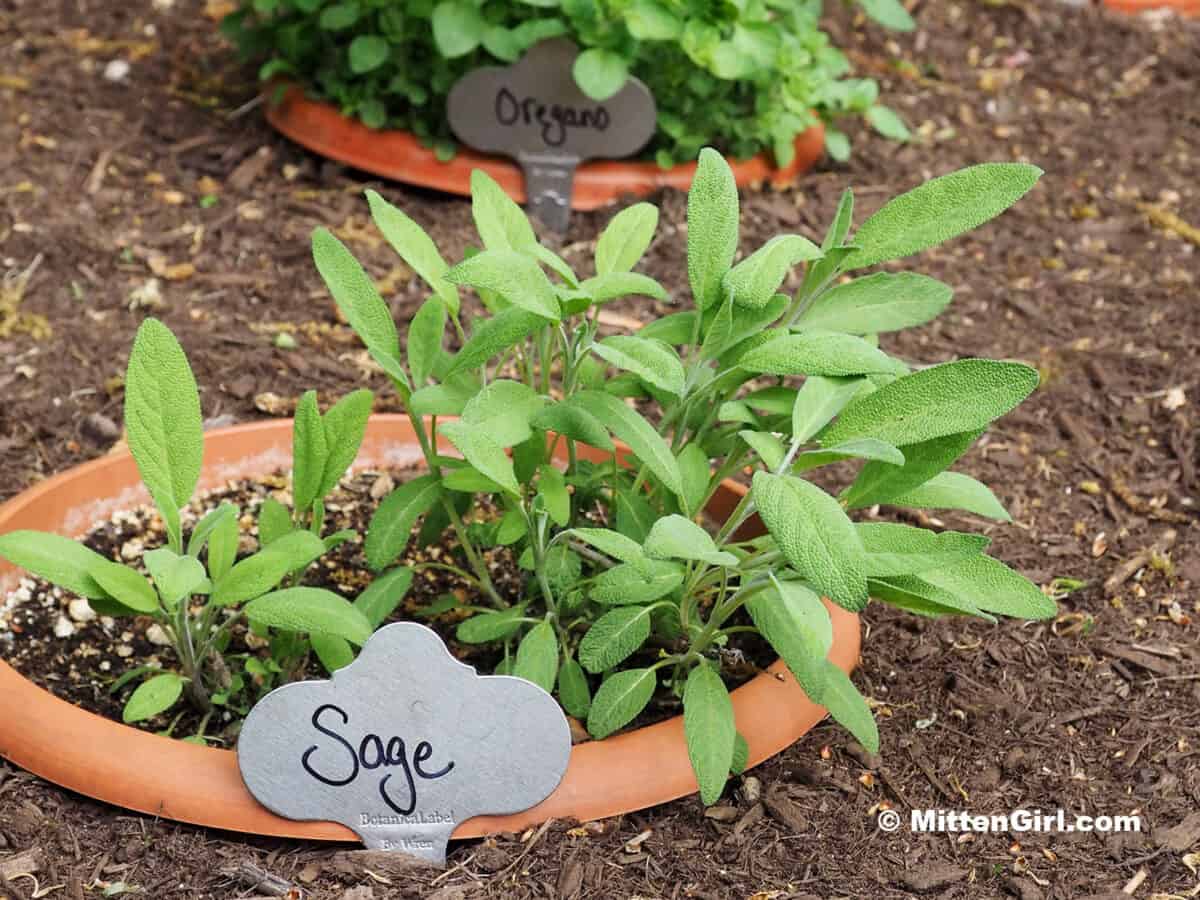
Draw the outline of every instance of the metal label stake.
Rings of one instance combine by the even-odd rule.
[[[474,70],[458,82],[450,92],[447,110],[450,127],[463,143],[479,151],[515,158],[524,173],[528,209],[553,230],[564,232],[569,222],[574,176],[578,165],[586,159],[627,157],[641,151],[656,130],[656,106],[646,85],[631,76],[621,90],[603,102],[591,99],[578,88],[571,70],[580,50],[566,38],[554,38],[537,44],[521,60],[509,67],[486,67]]]

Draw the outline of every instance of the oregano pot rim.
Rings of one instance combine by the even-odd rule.
[[[293,821],[278,817],[261,806],[242,785],[234,751],[199,746],[126,726],[58,699],[0,661],[0,756],[53,783],[89,797],[149,815],[236,832],[318,840],[357,840],[350,830],[335,823]],[[452,837],[465,838],[520,829],[553,818],[600,819],[662,803],[696,792],[697,784],[688,758],[681,716],[605,739],[574,746],[565,778],[551,796],[537,806],[512,816],[479,816],[459,824]],[[71,469],[37,484],[0,507],[0,533],[29,527],[78,537],[117,510],[149,502],[129,452],[121,451]],[[795,742],[825,716],[825,711],[810,701],[780,661],[732,693],[736,721],[749,746],[749,765],[756,765]],[[261,476],[290,466],[292,430],[291,420],[268,420],[207,432],[200,490],[218,487],[233,478]],[[423,459],[407,416],[373,415],[355,467],[409,466]],[[857,616],[827,602],[835,631],[830,659],[848,673],[858,661],[861,638]],[[725,482],[708,508],[717,517],[727,516],[746,489],[735,482]],[[20,575],[14,567],[0,559],[0,594],[13,588]]]
[[[506,158],[482,154],[461,146],[453,159],[443,162],[413,134],[399,130],[374,130],[343,114],[333,104],[309,98],[299,85],[278,83],[266,89],[266,119],[280,133],[317,154],[382,177],[458,195],[470,196],[470,171],[479,168],[495,179],[514,201],[525,203],[524,178],[518,166]],[[681,164],[665,170],[652,161],[585,161],[576,172],[572,203],[574,210],[598,209],[625,196],[644,196],[667,186],[686,192],[694,177],[696,162]],[[737,185],[745,186],[769,181],[776,186],[788,185],[814,165],[824,150],[824,126],[818,123],[796,137],[794,158],[788,166],[778,167],[764,152],[746,160],[729,160]]]

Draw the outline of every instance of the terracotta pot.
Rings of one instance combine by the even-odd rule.
[[[270,124],[293,141],[321,155],[383,177],[467,197],[471,170],[482,169],[495,179],[516,202],[525,203],[524,180],[519,166],[505,158],[481,154],[462,147],[450,162],[442,162],[411,133],[395,130],[373,130],[341,113],[334,105],[308,98],[300,87],[286,87],[277,103],[269,89],[265,113]],[[627,195],[643,196],[665,187],[688,190],[697,165],[693,162],[664,170],[652,161],[595,161],[582,163],[576,174],[572,205],[577,210],[594,210]],[[747,185],[768,181],[781,186],[792,182],[816,162],[824,148],[824,128],[819,124],[797,136],[795,157],[790,165],[779,169],[764,153],[743,161],[730,160],[737,184]]]
[[[1135,14],[1158,9],[1172,9],[1181,15],[1190,16],[1200,16],[1200,0],[1105,0],[1105,4],[1111,9],[1127,13]]]
[[[165,738],[106,719],[56,698],[0,661],[0,756],[54,783],[90,797],[150,815],[232,831],[322,840],[357,840],[351,831],[334,823],[292,821],[275,816],[250,796],[239,776],[235,753]],[[685,744],[682,717],[574,748],[566,776],[555,792],[537,807],[511,816],[474,818],[459,825],[453,837],[462,838],[519,829],[552,818],[599,819],[668,801],[697,791]],[[149,502],[129,452],[119,452],[85,464],[39,483],[0,508],[0,532],[37,528],[77,537],[118,510]],[[826,711],[809,701],[785,667],[779,663],[732,693],[737,725],[749,744],[749,764],[756,764],[789,746],[822,719]],[[271,420],[209,432],[205,437],[205,462],[200,489],[219,487],[232,478],[268,474],[290,466],[291,421]],[[396,414],[373,416],[356,467],[406,466],[422,460],[409,420]],[[830,658],[848,673],[858,660],[860,637],[858,617],[830,604],[835,636]],[[713,516],[726,517],[746,488],[727,481],[709,505]],[[15,587],[20,573],[0,559],[0,594]]]

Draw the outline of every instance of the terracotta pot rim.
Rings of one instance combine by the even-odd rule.
[[[525,203],[524,180],[518,165],[506,158],[482,154],[461,146],[452,161],[442,162],[411,133],[400,130],[373,130],[340,112],[333,104],[308,97],[301,85],[278,83],[266,89],[266,120],[284,136],[318,154],[372,174],[457,195],[470,196],[470,171],[479,168],[490,174],[516,202]],[[572,205],[575,210],[594,210],[628,195],[644,196],[666,186],[687,191],[695,172],[695,161],[664,170],[652,161],[586,161],[577,169]],[[798,135],[795,141],[796,156],[787,167],[777,167],[765,152],[746,160],[729,160],[737,183],[743,186],[769,181],[778,186],[789,185],[816,163],[824,148],[824,127],[820,122]]]
[[[46,780],[95,799],[143,813],[236,832],[320,840],[357,840],[350,830],[335,823],[292,821],[275,816],[255,801],[241,782],[234,751],[198,746],[135,729],[60,700],[0,661],[0,755]],[[609,738],[574,746],[566,778],[549,798],[530,810],[509,816],[482,816],[460,823],[453,836],[463,838],[519,829],[553,818],[599,819],[670,801],[697,790],[683,735],[681,716]],[[138,477],[129,451],[121,451],[67,470],[28,489],[0,507],[0,533],[21,528],[48,528],[78,535],[91,525],[88,515],[102,515],[149,499],[129,487]],[[750,745],[749,764],[753,766],[791,745],[826,715],[809,700],[779,660],[770,668],[732,693],[738,726]],[[206,432],[203,489],[218,486],[230,478],[265,474],[290,460],[291,420],[267,420]],[[404,464],[420,458],[407,416],[373,415],[357,468]],[[861,638],[857,616],[828,603],[836,632],[830,659],[849,673],[857,662]],[[713,505],[734,504],[746,488],[726,481]],[[8,590],[17,570],[0,559],[0,591]],[[101,495],[105,505],[80,506]]]
[[[1155,10],[1166,9],[1172,10],[1183,16],[1200,17],[1200,0],[1104,0],[1106,6],[1110,9],[1123,13],[1136,14]]]

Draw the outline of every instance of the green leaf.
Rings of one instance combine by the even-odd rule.
[[[170,330],[156,319],[147,318],[139,328],[130,354],[125,383],[124,417],[129,447],[143,481],[163,516],[173,546],[182,547],[179,511],[191,498],[199,478],[203,453],[203,433],[199,397],[194,377],[183,350]]]
[[[520,487],[516,479],[512,461],[497,442],[476,428],[462,421],[439,423],[438,429],[463,455],[472,466],[515,496],[520,496]]]
[[[457,375],[442,383],[423,387],[413,393],[409,401],[409,410],[417,415],[460,416],[470,400],[481,389],[479,380],[470,375]]]
[[[291,515],[286,506],[272,497],[267,497],[259,509],[258,525],[260,546],[266,546],[293,530]]]
[[[377,349],[368,349],[368,353],[371,358],[384,372],[392,382],[395,388],[402,398],[407,399],[412,392],[412,386],[403,368],[397,359]]]
[[[684,510],[690,517],[699,513],[708,493],[709,484],[712,477],[708,455],[696,444],[687,444],[677,456],[677,461],[681,476],[682,490],[680,496]]]
[[[629,272],[640,260],[650,245],[657,227],[659,215],[658,208],[652,204],[643,202],[627,207],[612,218],[598,239],[595,252],[595,262],[597,274]]]
[[[467,259],[447,271],[445,278],[452,283],[469,285],[476,288],[495,292],[515,306],[557,323],[561,317],[561,310],[553,286],[536,261],[526,254],[509,250],[487,250]]]
[[[821,249],[826,252],[842,245],[852,223],[854,204],[853,190],[847,187],[843,192],[833,220],[822,243]]]
[[[774,296],[793,267],[800,262],[818,259],[822,255],[821,250],[805,238],[798,235],[781,235],[771,239],[751,255],[731,269],[724,277],[723,289],[731,294],[734,302],[738,306],[758,309],[764,307]]]
[[[533,254],[538,243],[535,233],[525,213],[489,175],[482,170],[476,169],[471,172],[470,182],[472,201],[472,212],[477,230],[486,248],[490,251],[507,250]]]
[[[683,33],[684,22],[672,13],[669,8],[656,0],[636,0],[624,10],[626,28],[634,38],[640,41],[677,41]]]
[[[678,559],[703,561],[713,566],[737,566],[738,559],[731,554],[719,551],[713,539],[706,530],[696,523],[681,515],[669,515],[656,520],[644,544],[645,551],[649,556],[664,559]]]
[[[707,806],[716,802],[722,793],[733,762],[736,731],[732,701],[720,675],[704,662],[693,667],[688,677],[683,696],[685,734],[689,757],[699,785],[702,803]]]
[[[619,664],[640,648],[650,635],[652,608],[641,606],[623,606],[604,614],[591,625],[581,641],[578,651],[580,664],[589,672],[600,673]],[[598,702],[604,686],[596,697]]]
[[[376,286],[344,244],[325,228],[318,228],[313,232],[312,245],[314,261],[339,310],[370,351],[376,351],[394,359],[399,357],[399,344],[395,326],[389,308],[380,296]]]
[[[484,643],[505,639],[516,633],[519,629],[525,616],[525,604],[520,604],[502,611],[479,613],[461,622],[456,629],[456,637],[460,642],[473,644]]]
[[[410,589],[414,575],[413,570],[407,567],[397,567],[377,576],[371,583],[354,601],[354,606],[361,611],[371,625],[372,629],[378,628],[398,607]]]
[[[834,719],[851,733],[868,752],[875,753],[879,748],[879,736],[877,726],[869,707],[848,676],[832,662],[826,661],[824,665],[824,688],[820,702]]]
[[[958,459],[983,432],[979,430],[948,435],[905,446],[905,463],[899,466],[884,462],[869,462],[860,472],[854,483],[844,492],[843,499],[849,509],[863,508],[878,503],[890,503],[897,497],[925,483]],[[851,442],[872,439],[854,438]]]
[[[104,599],[110,597],[105,589],[89,574],[92,567],[108,560],[80,543],[53,533],[19,530],[0,535],[0,555],[14,565],[65,589],[91,599]]]
[[[265,626],[293,632],[324,634],[338,637],[357,645],[363,644],[373,631],[371,624],[363,613],[343,597],[328,590],[309,587],[294,587],[269,593],[251,601],[245,607],[246,616],[255,622]]]
[[[490,318],[478,320],[471,337],[455,357],[446,377],[462,372],[474,370],[498,354],[510,348],[530,335],[549,324],[550,320],[517,307],[511,307]]]
[[[226,516],[232,516],[236,519],[238,512],[237,507],[226,501],[222,501],[218,506],[206,513],[194,527],[189,537],[187,545],[187,554],[197,557],[202,552],[213,532],[221,523]]]
[[[163,673],[141,683],[126,703],[122,712],[123,723],[130,724],[149,719],[167,710],[177,702],[182,694],[184,679],[175,673]]]
[[[325,433],[317,403],[317,392],[311,390],[304,393],[297,404],[293,425],[293,503],[298,514],[306,512],[318,498],[328,452]]]
[[[895,372],[896,364],[892,359],[863,339],[850,335],[827,331],[810,331],[776,338],[749,351],[738,360],[738,365],[749,371],[761,374],[786,375],[851,376],[865,374],[878,374]]]
[[[198,591],[207,581],[205,569],[195,558],[185,555],[178,555],[165,547],[144,553],[143,559],[165,607],[171,611],[185,598]]]
[[[618,484],[616,488],[615,504],[616,508],[616,527],[620,533],[640,543],[644,541],[658,515],[657,510],[649,504],[642,493]]]
[[[830,378],[819,376],[808,376],[798,391],[792,413],[792,436],[795,441],[807,442],[833,419],[863,388],[864,380],[859,378]]]
[[[646,706],[654,693],[656,678],[654,670],[646,668],[617,672],[604,681],[594,696],[587,720],[587,729],[595,739],[603,739],[631,722]]]
[[[557,682],[559,699],[565,711],[570,715],[581,720],[586,718],[591,706],[591,694],[585,673],[579,663],[573,659],[564,659],[558,673]]]
[[[319,20],[320,27],[325,30],[338,31],[346,29],[354,25],[360,19],[360,9],[358,3],[352,2],[337,3],[322,10]]]
[[[442,485],[448,490],[469,494],[482,493],[498,493],[503,490],[500,486],[490,479],[465,464],[464,466],[443,471]]]
[[[745,606],[758,630],[788,667],[811,700],[820,702],[824,681],[824,661],[832,644],[833,635],[831,621],[827,610],[816,593],[796,581],[779,581],[772,574],[770,587],[752,595]]]
[[[730,770],[733,774],[738,775],[742,774],[748,766],[749,758],[749,746],[745,739],[740,733],[736,733]]]
[[[825,449],[809,451],[799,454],[791,471],[798,473],[820,466],[848,459],[863,459],[881,462],[894,467],[904,466],[906,456],[897,448],[884,442],[869,437],[847,441]]]
[[[660,340],[672,346],[678,346],[690,344],[695,322],[696,312],[689,310],[661,317],[645,324],[638,330],[638,335],[643,338]]]
[[[1030,581],[995,559],[985,556],[976,556],[942,569],[921,573],[921,577],[932,584],[960,597],[969,598],[971,603],[980,609],[997,614],[1027,619],[1048,619],[1058,614],[1055,602]]]
[[[922,573],[928,570],[944,568],[966,559],[982,554],[991,540],[984,536],[950,531],[939,533],[898,523],[856,523],[856,529],[866,551],[865,572],[870,577],[898,576]]]
[[[474,428],[501,447],[511,447],[528,439],[532,434],[530,422],[538,411],[545,405],[545,399],[523,383],[501,379],[490,383],[472,398],[463,409],[461,422]]]
[[[470,53],[478,47],[487,31],[488,25],[477,4],[468,0],[444,0],[434,7],[431,18],[434,42],[440,54],[447,59],[453,59]]]
[[[650,384],[677,396],[683,392],[686,374],[677,353],[668,345],[662,342],[639,337],[619,335],[607,338],[592,346],[593,352],[617,368],[632,372]]]
[[[391,48],[386,39],[377,35],[358,35],[351,43],[349,47],[349,59],[351,71],[357,75],[365,74],[378,68],[386,62],[391,54]]]
[[[603,303],[613,299],[633,295],[638,295],[664,301],[668,299],[667,293],[660,283],[646,275],[633,272],[610,272],[587,279],[580,285],[580,289],[590,295],[595,302]]]
[[[827,126],[825,132],[825,148],[831,158],[838,162],[844,162],[849,159],[851,148],[848,136],[843,132],[835,128]]]
[[[900,378],[847,406],[835,422],[820,435],[823,443],[832,444],[859,437],[872,437],[900,447],[963,432],[975,431],[1015,407],[1037,387],[1039,378],[1036,370],[1023,364],[977,359],[965,359],[931,367]]]
[[[324,553],[324,544],[320,538],[310,532],[301,530],[293,532],[277,540],[272,544],[233,566],[228,572],[215,581],[211,602],[217,606],[229,606],[239,604],[259,596],[274,588],[287,574],[310,563]]]
[[[571,510],[571,500],[563,473],[554,466],[544,465],[539,467],[538,494],[542,499],[545,508],[551,519],[560,527],[564,527],[569,523]]]
[[[864,117],[882,136],[902,142],[910,139],[911,133],[901,117],[891,108],[880,105],[873,105],[866,110]]]
[[[589,594],[593,601],[608,606],[626,606],[653,602],[671,593],[683,583],[684,569],[676,563],[653,560],[643,560],[625,563],[604,571],[593,580]],[[581,660],[586,666],[588,661],[581,656]]]
[[[987,486],[967,475],[953,472],[940,472],[919,486],[890,497],[886,502],[892,505],[914,508],[962,510],[1008,523],[1013,519],[995,495]]]
[[[443,302],[452,315],[457,316],[460,308],[460,299],[456,288],[443,278],[448,267],[435,244],[424,229],[404,213],[373,190],[368,190],[366,194],[374,222],[389,244],[395,251],[430,287]]]
[[[106,560],[100,559],[89,570],[89,575],[110,596],[125,607],[143,613],[156,613],[159,609],[159,598],[151,584],[137,571],[124,565]]]
[[[926,580],[923,576],[909,575],[868,579],[869,591],[873,597],[889,604],[924,616],[937,617],[952,615],[964,615],[980,618],[991,623],[996,623],[994,617],[978,608],[973,602]]]
[[[890,332],[922,324],[936,317],[951,301],[953,292],[949,286],[935,279],[914,273],[877,273],[839,285],[819,295],[800,317],[796,327],[805,330],[828,330],[860,335]]]
[[[752,495],[763,520],[790,564],[816,588],[835,602],[852,611],[861,611],[868,601],[863,563],[864,550],[852,523],[836,500],[814,485],[802,479],[771,475],[761,471],[756,473],[753,480]]]
[[[230,571],[235,562],[239,547],[239,522],[236,508],[231,506],[232,513],[221,518],[214,525],[208,543],[207,564],[208,576],[215,584]]]
[[[369,566],[375,571],[380,571],[388,566],[404,551],[417,520],[434,506],[440,496],[440,484],[434,475],[425,475],[411,480],[399,486],[386,497],[373,514],[367,533],[364,550]]]
[[[972,229],[1000,214],[1032,188],[1043,173],[1037,166],[1020,163],[989,163],[968,167],[929,181],[890,201],[866,221],[856,233],[854,240],[859,249],[846,260],[845,268],[860,268],[907,256],[936,245]]]
[[[530,681],[549,693],[553,691],[557,674],[559,652],[557,639],[553,626],[543,621],[534,626],[522,639],[517,649],[516,660],[512,674]]]
[[[915,27],[915,23],[908,11],[899,0],[857,0],[865,14],[871,19],[887,28],[904,32],[912,31]]]
[[[310,645],[327,673],[332,674],[350,664],[354,659],[354,653],[349,642],[342,638],[326,634],[310,634],[309,639]]]
[[[755,452],[768,470],[777,470],[782,464],[787,452],[781,441],[774,435],[769,433],[750,430],[742,430],[737,433]]]
[[[690,285],[697,307],[703,311],[722,300],[722,281],[732,265],[738,242],[739,208],[737,188],[729,165],[718,152],[705,147],[700,153],[697,169],[688,195],[687,218],[687,266]]]
[[[677,463],[667,444],[654,428],[640,415],[619,399],[601,391],[583,391],[575,395],[572,401],[596,418],[613,434],[628,445],[638,459],[648,467],[671,492],[678,495],[681,491],[681,477]]]
[[[442,351],[442,343],[446,319],[446,308],[443,301],[436,296],[427,300],[414,315],[410,324],[407,343],[408,361],[414,384],[422,386],[427,382]]]
[[[579,581],[582,573],[582,559],[565,544],[556,544],[547,551],[543,564],[546,577],[555,596],[561,597],[571,592]]]
[[[645,559],[645,555],[641,545],[623,534],[605,528],[575,528],[564,533],[581,541],[622,562],[639,562]]]
[[[359,389],[343,397],[328,410],[323,418],[323,425],[328,452],[318,492],[317,499],[321,499],[334,489],[355,460],[362,442],[371,412],[374,396],[368,389]]]
[[[566,403],[553,403],[544,407],[531,418],[530,423],[532,427],[541,431],[552,431],[604,451],[613,452],[615,448],[605,428],[597,418],[581,407]]]
[[[628,65],[626,60],[618,54],[602,48],[593,47],[583,51],[576,59],[573,65],[573,74],[575,82],[584,93],[594,100],[605,101],[620,91],[628,79]]]

